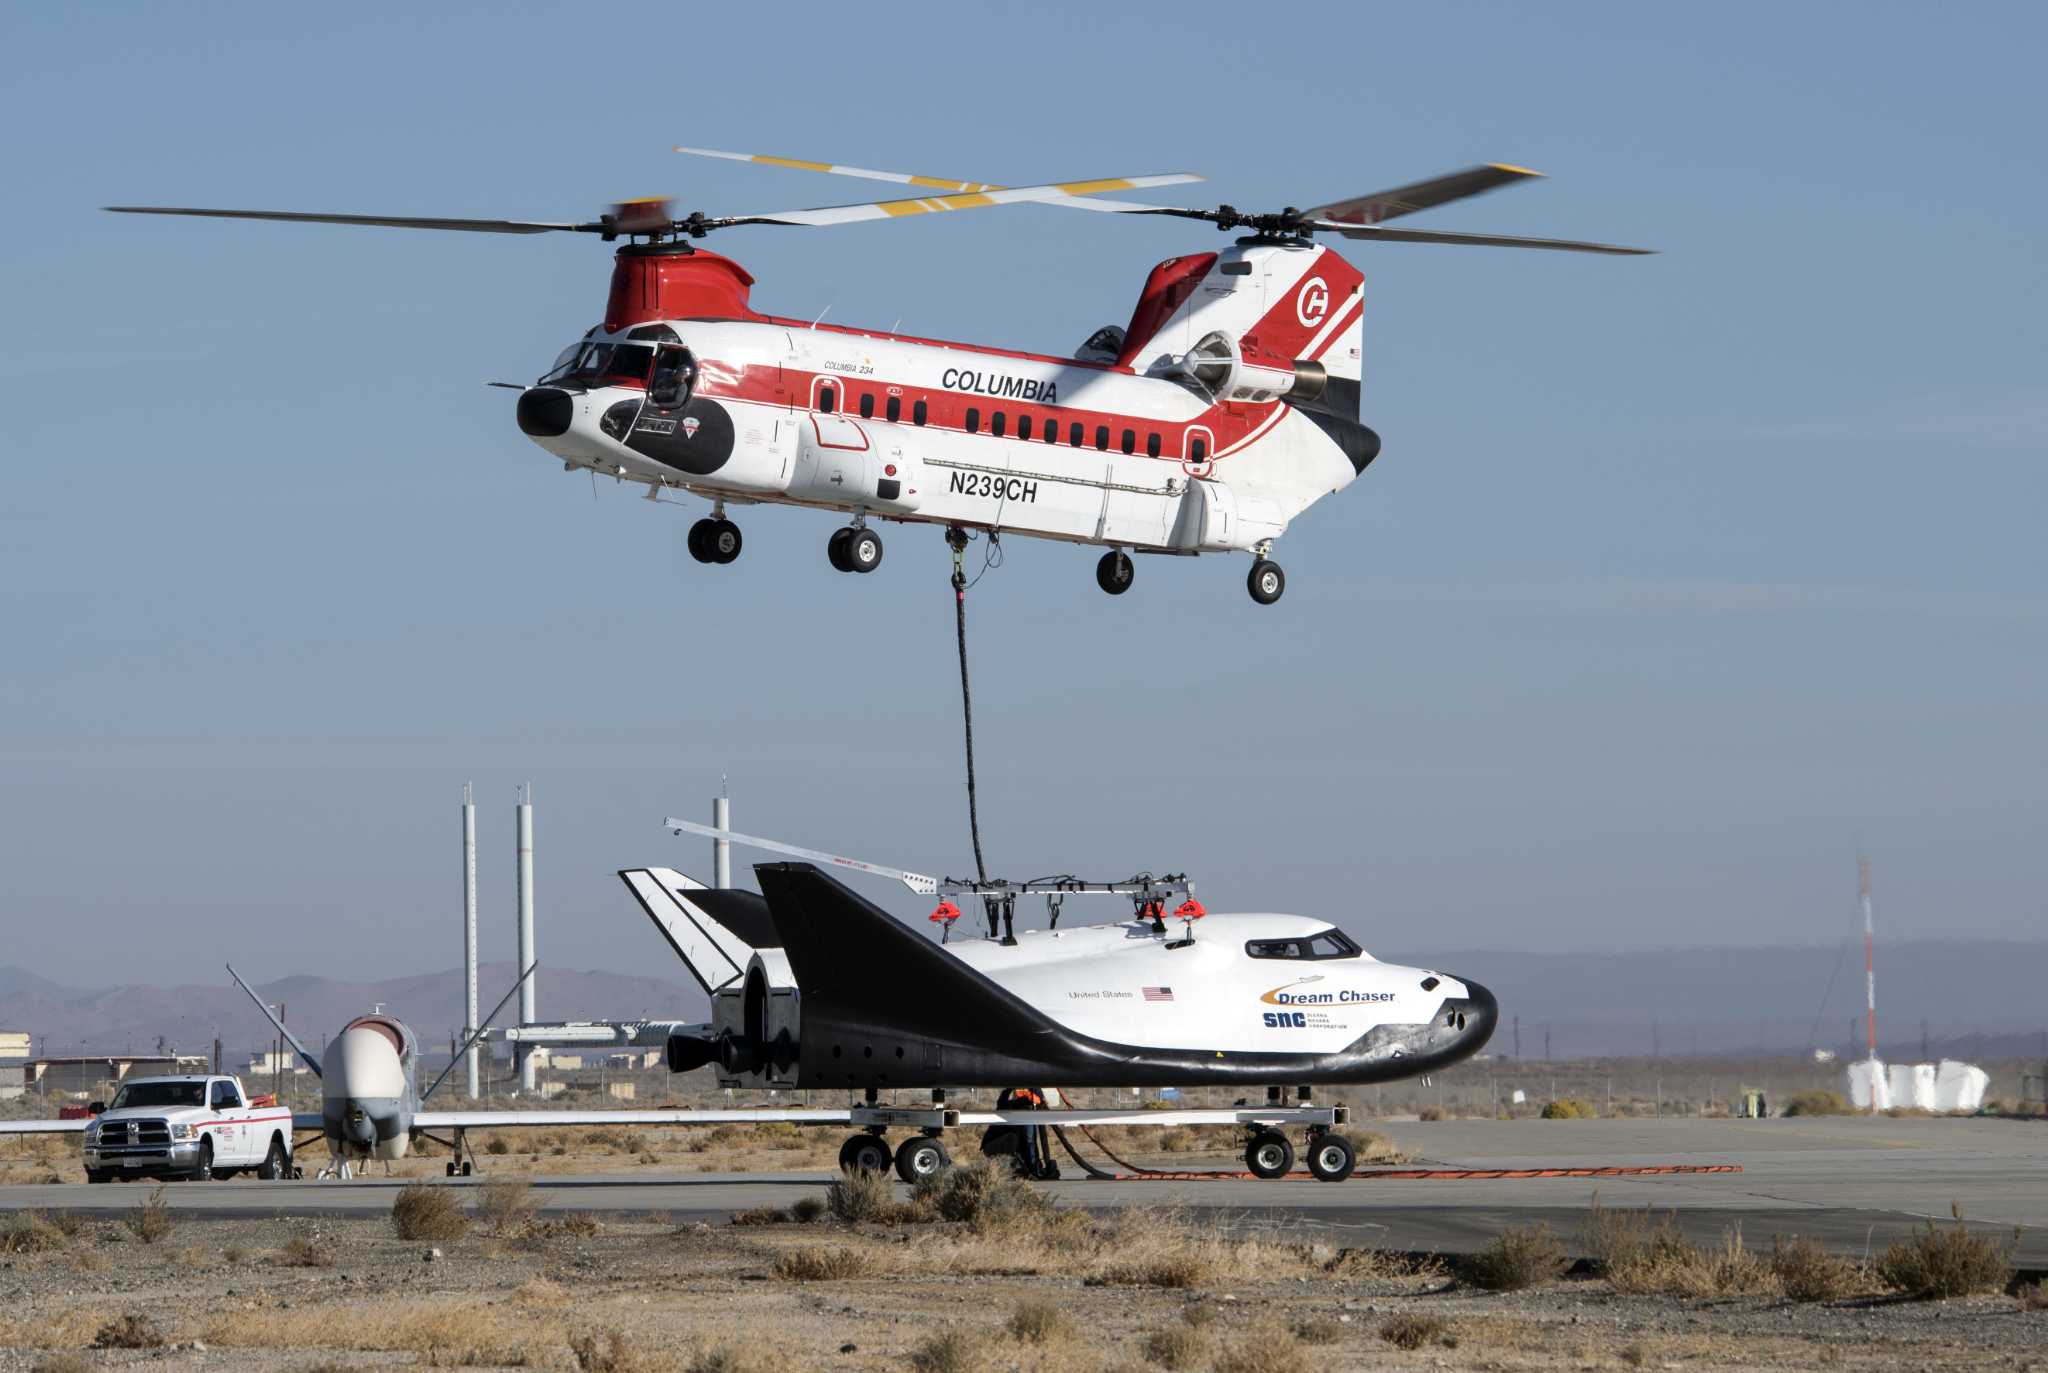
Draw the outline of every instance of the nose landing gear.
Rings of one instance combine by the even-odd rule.
[[[1262,555],[1255,562],[1248,577],[1247,586],[1253,600],[1262,605],[1270,605],[1280,600],[1285,588],[1285,575],[1280,566]]]
[[[742,545],[742,535],[736,524],[720,515],[700,520],[693,524],[687,537],[687,547],[693,558],[701,563],[729,564],[738,558]]]

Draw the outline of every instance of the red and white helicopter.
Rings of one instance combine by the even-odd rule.
[[[910,198],[764,214],[676,216],[668,200],[627,201],[593,222],[570,223],[120,206],[122,212],[524,234],[575,231],[620,241],[606,312],[517,403],[520,429],[567,466],[709,499],[713,510],[690,529],[688,548],[701,563],[732,563],[743,543],[727,507],[768,502],[832,510],[852,517],[828,542],[828,560],[840,571],[871,572],[884,554],[873,520],[944,525],[957,550],[969,529],[1106,546],[1096,573],[1102,590],[1120,595],[1133,581],[1131,553],[1251,552],[1250,595],[1264,605],[1280,599],[1286,581],[1270,550],[1298,514],[1351,482],[1379,454],[1380,438],[1360,421],[1363,277],[1313,236],[1630,254],[1648,251],[1586,242],[1387,227],[1387,221],[1539,176],[1523,168],[1491,164],[1376,193],[1275,213],[1155,206],[1108,199],[1102,193],[1200,181],[1194,174],[1118,177],[1011,187],[750,154],[677,147],[679,152],[898,183],[931,192]],[[1068,358],[760,314],[749,301],[752,278],[736,261],[694,246],[709,232],[745,225],[832,225],[1017,203],[1197,219],[1247,233],[1222,250],[1175,257],[1153,267],[1126,327],[1103,326]]]

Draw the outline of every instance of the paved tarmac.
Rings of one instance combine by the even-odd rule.
[[[1862,1253],[1958,1207],[1971,1225],[2018,1236],[2017,1264],[2048,1270],[2048,1122],[1996,1119],[1803,1118],[1780,1120],[1455,1121],[1374,1123],[1413,1157],[1448,1168],[1581,1167],[1724,1163],[1741,1165],[1742,1173],[1516,1180],[1354,1179],[1340,1186],[1302,1180],[1062,1181],[1049,1188],[1063,1203],[1090,1208],[1162,1203],[1221,1215],[1232,1224],[1271,1226],[1336,1244],[1457,1252],[1479,1247],[1506,1225],[1543,1221],[1569,1240],[1596,1192],[1605,1206],[1670,1210],[1690,1236],[1710,1242],[1737,1224],[1753,1244],[1777,1234],[1808,1234],[1844,1252]],[[722,1175],[640,1171],[532,1179],[551,1211],[662,1212],[677,1221],[721,1219],[737,1209],[788,1202],[824,1187],[829,1174]],[[401,1181],[374,1177],[347,1183],[238,1181],[170,1186],[167,1195],[181,1212],[229,1216],[385,1213]],[[147,1184],[0,1186],[0,1212],[21,1208],[124,1209],[136,1204]],[[954,1136],[954,1148],[971,1147],[971,1137]]]

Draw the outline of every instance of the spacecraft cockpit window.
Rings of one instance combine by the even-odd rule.
[[[1324,960],[1359,957],[1363,950],[1340,931],[1329,929],[1311,936],[1299,938],[1248,941],[1245,947],[1247,956],[1258,959]]]

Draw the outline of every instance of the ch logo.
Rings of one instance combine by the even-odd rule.
[[[1304,283],[1297,297],[1297,316],[1302,326],[1313,328],[1320,324],[1327,315],[1330,303],[1329,288],[1321,277],[1313,277]]]

